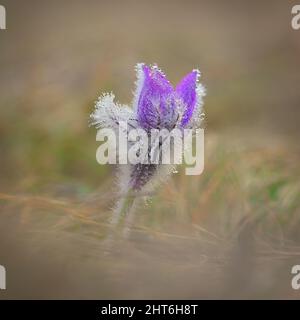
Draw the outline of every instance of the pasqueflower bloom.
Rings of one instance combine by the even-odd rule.
[[[136,88],[133,101],[131,107],[115,103],[113,94],[102,94],[96,103],[95,109],[91,116],[91,124],[96,126],[96,128],[106,128],[113,129],[117,135],[120,130],[125,130],[119,124],[126,122],[128,131],[132,129],[143,129],[150,137],[151,129],[166,129],[170,131],[174,129],[182,130],[187,129],[197,130],[200,126],[203,115],[202,111],[203,99],[205,91],[202,85],[198,82],[200,75],[199,70],[194,70],[185,76],[178,84],[175,89],[171,84],[162,71],[156,66],[148,66],[141,63],[136,66],[137,77]],[[169,175],[174,169],[174,165],[168,165],[160,163],[145,163],[141,162],[136,164],[123,164],[119,166],[120,170],[118,175],[120,192],[120,197],[112,216],[112,223],[117,225],[122,214],[127,214],[125,234],[129,232],[133,214],[137,206],[137,196],[148,194]],[[150,158],[154,148],[150,145],[146,157]],[[163,151],[158,150],[159,154]],[[128,144],[130,147],[130,140]]]
[[[205,91],[202,85],[198,82],[200,75],[199,70],[194,70],[185,76],[178,84],[175,89],[161,70],[155,65],[150,67],[142,63],[136,65],[137,79],[133,102],[131,107],[120,105],[114,102],[114,94],[105,94],[100,97],[96,104],[95,111],[91,114],[92,124],[99,128],[110,128],[116,131],[120,130],[119,125],[121,121],[128,123],[128,131],[132,128],[141,128],[150,133],[151,129],[166,129],[171,130],[175,128],[182,129],[188,128],[193,129],[197,129],[200,125],[202,118],[202,112],[203,98]],[[147,164],[139,163],[137,164],[121,165],[120,182],[121,191],[140,191],[144,189],[149,191],[169,174],[172,170],[174,166],[167,166],[159,164]],[[151,154],[151,147],[148,153]]]

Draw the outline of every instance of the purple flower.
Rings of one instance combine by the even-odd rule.
[[[140,126],[147,130],[155,128],[159,129],[163,128],[170,129],[177,127],[186,128],[189,124],[191,119],[198,120],[199,114],[199,110],[202,105],[202,97],[204,93],[203,87],[197,82],[200,75],[199,70],[194,70],[185,76],[174,89],[173,87],[161,70],[157,66],[149,67],[144,64],[137,65],[138,83],[136,95],[135,99],[137,118]]]
[[[117,131],[120,121],[125,121],[129,124],[131,128],[141,128],[150,134],[151,129],[166,129],[171,130],[175,128],[182,129],[188,128],[197,129],[200,125],[201,121],[203,98],[205,91],[201,84],[197,83],[201,73],[197,70],[194,70],[185,76],[178,84],[175,89],[161,70],[156,66],[148,66],[144,64],[137,64],[136,68],[137,74],[136,91],[134,95],[133,108],[122,106],[114,102],[114,96],[107,94],[102,95],[97,102],[95,111],[91,116],[93,124],[98,128],[112,128]],[[157,180],[155,176],[161,179],[165,179],[166,174],[172,170],[172,166],[166,169],[159,164],[141,164],[131,165],[122,168],[121,190],[126,190],[131,189],[139,191],[146,186],[156,184]]]

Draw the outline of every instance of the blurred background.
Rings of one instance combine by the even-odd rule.
[[[291,267],[300,263],[300,179],[299,172],[300,32],[291,28],[291,9],[296,1],[170,1],[120,1],[79,0],[67,1],[1,0],[7,11],[7,30],[0,30],[0,263],[7,268],[7,291],[0,291],[0,298],[97,298],[183,298],[300,298],[300,293],[291,288]],[[138,210],[131,236],[128,240],[118,239],[112,254],[105,254],[102,244],[109,230],[108,220],[115,201],[115,167],[98,165],[95,156],[97,146],[94,128],[88,128],[88,120],[96,99],[104,91],[113,91],[121,103],[131,103],[135,77],[134,67],[137,62],[156,63],[163,69],[174,84],[185,74],[197,67],[203,72],[201,82],[208,88],[205,103],[205,168],[202,176],[185,176],[183,168],[160,188],[152,199]]]

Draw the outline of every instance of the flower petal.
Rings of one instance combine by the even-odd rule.
[[[145,65],[141,65],[141,70],[143,73],[143,82],[140,87],[140,93],[138,98],[137,107],[137,114],[138,120],[141,126],[146,129],[157,128],[169,120],[170,113],[174,112],[173,93],[174,91],[172,86],[163,73],[155,66],[151,68]]]
[[[131,108],[127,106],[118,104],[119,103],[114,102],[115,96],[111,93],[105,93],[100,96],[96,102],[95,108],[94,112],[90,116],[90,125],[94,125],[97,129],[104,128],[109,128],[118,131],[120,122],[126,122],[129,128],[137,128],[137,120],[134,113]]]
[[[176,92],[183,102],[185,107],[184,110],[181,122],[182,127],[186,126],[190,120],[193,114],[194,109],[197,103],[197,95],[196,91],[197,83],[200,73],[198,70],[193,70],[193,71],[185,76],[176,87]]]

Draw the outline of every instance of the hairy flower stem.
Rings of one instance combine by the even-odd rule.
[[[134,219],[134,215],[139,201],[137,196],[132,194],[133,193],[128,192],[124,197],[120,198],[113,212],[111,223],[111,229],[106,240],[106,247],[108,250],[112,248],[115,237],[117,231],[117,227],[124,218],[124,223],[122,236],[127,239],[130,234],[130,230]]]
[[[123,231],[123,236],[124,238],[128,238],[130,235],[131,228],[133,224],[134,219],[137,208],[139,206],[140,198],[136,197],[134,197],[132,202],[126,213],[125,219],[125,223]]]
[[[111,220],[111,224],[114,226],[118,225],[121,219],[126,216],[131,209],[135,201],[135,198],[137,198],[129,193],[127,193],[124,197],[120,198],[113,212],[113,215]]]

